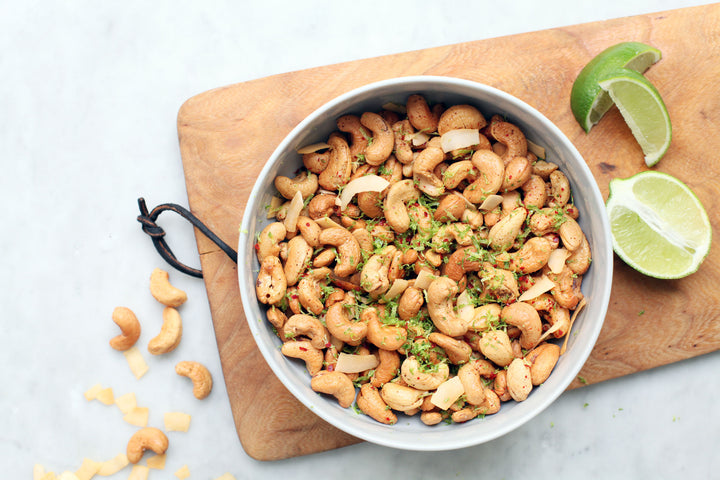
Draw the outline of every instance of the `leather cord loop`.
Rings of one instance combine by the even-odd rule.
[[[156,249],[162,258],[166,260],[172,267],[186,274],[199,278],[203,277],[202,270],[190,267],[180,262],[170,248],[165,240],[166,233],[156,222],[159,215],[165,211],[172,211],[180,215],[191,223],[222,250],[237,264],[237,252],[223,241],[196,217],[190,211],[179,205],[170,203],[159,205],[149,212],[145,201],[142,197],[138,199],[140,214],[136,219],[141,223],[143,231],[150,236]]]

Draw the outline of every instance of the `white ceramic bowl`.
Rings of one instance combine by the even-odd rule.
[[[358,438],[382,445],[401,449],[427,451],[449,450],[483,443],[507,433],[525,423],[543,410],[562,394],[578,373],[591,352],[603,324],[610,295],[613,263],[610,232],[602,198],[592,174],[580,154],[559,129],[538,111],[513,96],[488,86],[465,80],[447,77],[416,76],[396,78],[367,85],[335,98],[308,116],[279,145],[261,172],[250,195],[242,222],[238,253],[239,286],[248,325],[259,348],[274,373],[291,393],[314,413],[336,427]],[[529,139],[547,149],[547,159],[558,164],[571,183],[574,202],[580,212],[579,222],[591,245],[593,262],[583,279],[582,290],[588,303],[576,320],[569,339],[567,352],[561,357],[549,379],[539,387],[534,388],[527,400],[519,403],[512,401],[503,403],[499,413],[460,424],[441,424],[430,427],[421,423],[418,416],[410,417],[399,414],[397,424],[390,426],[381,424],[364,415],[340,407],[334,398],[316,393],[310,389],[310,378],[302,362],[284,357],[280,351],[280,342],[265,317],[265,307],[256,300],[254,285],[259,266],[253,247],[256,236],[268,222],[265,207],[275,193],[273,181],[277,175],[293,176],[302,163],[301,157],[295,151],[298,147],[326,140],[330,132],[336,130],[335,119],[344,114],[378,110],[387,102],[405,103],[408,95],[421,92],[431,103],[440,102],[449,105],[466,103],[474,105],[488,117],[496,112],[505,115],[509,122],[517,124]]]

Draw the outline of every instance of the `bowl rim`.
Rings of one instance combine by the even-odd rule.
[[[591,195],[590,202],[599,208],[601,214],[594,220],[601,222],[603,238],[593,244],[594,250],[604,246],[603,252],[606,262],[593,262],[594,276],[598,282],[599,297],[593,300],[597,313],[597,320],[583,327],[589,329],[586,343],[574,346],[574,353],[579,355],[578,360],[564,378],[556,381],[553,388],[525,409],[526,402],[518,402],[514,408],[522,408],[521,412],[496,428],[471,434],[453,436],[448,434],[436,435],[430,426],[426,436],[434,441],[417,441],[417,435],[409,437],[393,433],[392,427],[385,429],[370,428],[371,432],[356,423],[348,411],[348,418],[334,414],[334,409],[326,404],[334,399],[325,398],[312,391],[313,399],[288,376],[278,360],[277,348],[261,341],[260,323],[268,323],[262,319],[247,318],[258,303],[254,293],[254,284],[247,281],[242,267],[237,269],[241,298],[247,323],[258,348],[274,374],[295,398],[323,420],[349,434],[372,443],[398,449],[421,451],[443,451],[472,446],[490,441],[506,434],[524,424],[543,411],[563,393],[580,371],[595,345],[606,316],[611,288],[613,267],[610,229],[600,191],[589,168],[580,154],[564,133],[552,122],[532,106],[512,95],[495,87],[470,80],[443,76],[420,75],[393,78],[374,82],[352,89],[330,100],[313,111],[288,133],[275,149],[261,171],[252,189],[242,217],[238,247],[239,263],[246,259],[243,255],[251,251],[254,241],[249,235],[251,224],[256,218],[263,180],[281,159],[281,155],[301,132],[332,109],[364,94],[384,88],[416,86],[419,94],[430,84],[435,88],[464,88],[495,97],[514,106],[528,114],[561,143],[563,147],[576,162],[581,176],[592,181],[584,185],[583,196]],[[467,426],[476,422],[467,422],[459,425]],[[469,96],[463,93],[459,96]]]

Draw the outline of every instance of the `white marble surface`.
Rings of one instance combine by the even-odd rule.
[[[177,110],[185,99],[211,88],[293,70],[397,52],[706,3],[665,0],[578,2],[570,0],[523,1],[504,4],[476,1],[252,2],[126,1],[8,1],[0,3],[0,143],[3,147],[0,191],[3,213],[0,343],[0,467],[4,478],[30,478],[35,462],[57,472],[77,469],[85,457],[104,461],[123,451],[134,428],[124,422],[118,409],[84,401],[82,392],[98,381],[119,394],[135,391],[140,404],[151,408],[150,424],[162,426],[162,412],[180,410],[194,415],[189,433],[172,433],[166,471],[153,471],[150,478],[171,478],[176,469],[187,463],[194,478],[210,479],[230,471],[237,478],[317,478],[340,473],[345,478],[712,478],[720,468],[720,416],[715,404],[720,393],[718,353],[566,393],[556,403],[520,429],[490,443],[453,452],[421,453],[398,451],[367,444],[279,462],[257,462],[245,454],[234,431],[203,282],[174,272],[174,282],[189,293],[189,301],[182,309],[186,332],[180,348],[166,357],[147,358],[151,371],[138,382],[130,374],[122,354],[112,351],[106,342],[118,332],[109,315],[117,304],[132,307],[147,327],[139,343],[143,348],[160,325],[161,308],[147,293],[147,278],[153,266],[165,266],[136,222],[138,196],[145,196],[150,206],[170,201],[188,205],[175,127]],[[201,403],[189,395],[189,383],[172,372],[175,362],[192,358],[207,363],[217,382],[211,396]],[[177,254],[191,264],[199,265],[191,227],[170,213],[161,218]],[[110,479],[127,478],[127,469]]]

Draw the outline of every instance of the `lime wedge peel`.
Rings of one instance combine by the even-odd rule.
[[[658,171],[645,171],[625,179],[615,179],[610,182],[610,194],[606,204],[614,250],[623,261],[639,272],[652,277],[664,279],[682,278],[695,272],[708,254],[712,237],[712,230],[707,213],[699,200],[689,187],[673,176]]]
[[[600,87],[607,91],[628,125],[633,135],[642,148],[647,166],[652,167],[663,157],[670,145],[672,137],[672,127],[669,114],[662,98],[657,90],[648,79],[641,74],[629,69],[617,69],[599,81]]]
[[[627,68],[643,74],[650,66],[660,60],[662,56],[660,50],[640,42],[622,42],[606,49],[593,58],[581,71],[573,84],[571,92],[571,109],[577,121],[587,133],[602,117],[609,110],[613,103],[611,98],[598,84],[599,80],[606,77],[608,73],[620,68]]]

